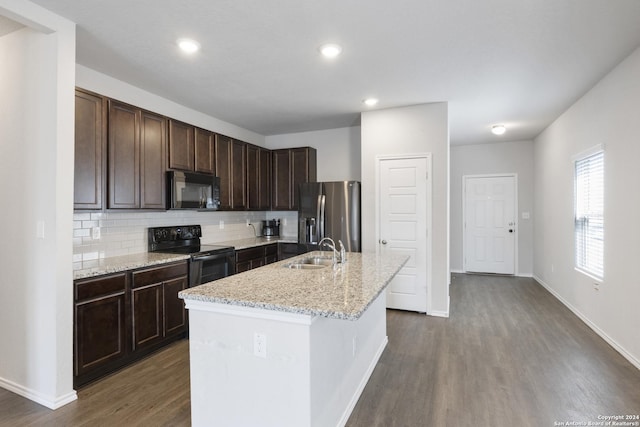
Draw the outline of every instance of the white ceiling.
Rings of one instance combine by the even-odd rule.
[[[365,109],[360,100],[371,95],[381,99],[376,109],[445,101],[449,102],[451,144],[467,144],[506,140],[532,139],[640,44],[640,0],[323,0],[190,0],[185,2],[162,0],[113,0],[105,1],[57,0],[32,0],[42,6],[77,23],[77,62],[202,112],[264,135],[269,135],[348,126],[359,123],[359,113]],[[184,36],[198,39],[203,49],[191,58],[178,52],[174,40]],[[327,61],[318,54],[317,47],[326,41],[342,44],[344,53],[335,61]],[[499,138],[488,132],[493,123],[506,123],[508,132]]]

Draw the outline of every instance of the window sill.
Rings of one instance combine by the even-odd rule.
[[[587,271],[579,268],[575,266],[574,270],[584,275],[593,280],[599,284],[602,284],[603,282],[603,278],[598,277]]]

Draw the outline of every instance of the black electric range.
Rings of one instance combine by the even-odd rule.
[[[200,225],[158,227],[148,228],[148,252],[154,252],[190,255],[189,264],[189,286],[195,286],[235,274],[235,248],[231,246],[204,244],[200,243],[202,232]]]

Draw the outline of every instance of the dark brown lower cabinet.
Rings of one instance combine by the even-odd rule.
[[[178,298],[178,293],[188,286],[188,269],[186,260],[180,262],[87,279],[75,280],[74,285],[75,306],[74,315],[74,387],[78,387],[114,371],[175,340],[186,336],[187,328],[187,316],[183,301]]]
[[[126,292],[127,277],[125,273],[74,281],[74,386],[88,382],[111,371],[120,366],[129,352],[127,339],[126,314],[127,299]]]
[[[240,273],[246,271],[266,265],[277,261],[277,243],[238,250],[236,252],[236,273]]]
[[[178,298],[178,293],[188,286],[187,263],[181,263],[175,265],[149,268],[132,272],[132,295],[133,351],[155,346],[172,336],[186,331],[186,315],[183,301]]]
[[[277,259],[282,260],[294,257],[300,254],[307,252],[306,248],[304,246],[297,243],[293,243],[279,242],[277,250]]]

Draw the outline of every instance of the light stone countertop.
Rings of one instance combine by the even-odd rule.
[[[145,267],[150,266],[164,264],[177,261],[189,259],[189,255],[146,252],[113,257],[103,258],[97,260],[85,261],[73,273],[74,280],[79,279],[92,277]]]
[[[191,300],[257,308],[275,311],[314,315],[346,320],[355,320],[359,318],[407,261],[410,257],[401,255],[380,255],[373,253],[347,253],[347,263],[338,265],[335,269],[330,266],[319,269],[286,269],[284,265],[315,254],[329,254],[316,251],[211,282],[179,292],[179,297],[185,300]]]
[[[74,263],[74,269],[73,276],[74,280],[99,276],[129,270],[189,259],[189,255],[181,254],[157,253],[142,252],[133,254],[103,258]],[[293,237],[282,236],[268,239],[264,237],[246,238],[220,242],[206,243],[207,244],[226,246],[232,246],[237,250],[280,242],[287,243],[297,243],[297,238]]]
[[[245,249],[248,248],[282,242],[283,243],[297,243],[297,237],[290,237],[284,236],[268,238],[260,236],[261,237],[246,238],[226,241],[207,243],[202,244],[222,245],[233,246],[237,250]]]

